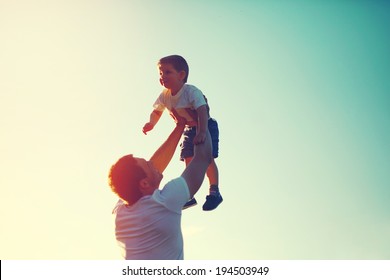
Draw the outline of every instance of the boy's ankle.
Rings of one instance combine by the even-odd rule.
[[[209,190],[209,194],[211,195],[218,196],[219,194],[219,189],[218,185],[210,185]]]

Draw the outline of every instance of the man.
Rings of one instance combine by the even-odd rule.
[[[121,198],[114,209],[116,229],[116,238],[122,250],[124,259],[183,259],[183,239],[181,229],[181,214],[183,205],[198,191],[204,179],[205,174],[212,158],[211,137],[207,130],[205,142],[195,146],[195,154],[193,159],[180,176],[170,181],[160,190],[159,185],[163,177],[162,173],[166,168],[172,158],[185,126],[185,120],[173,112],[176,122],[176,126],[167,139],[153,155],[149,161],[129,155],[120,158],[111,168],[109,175],[109,183],[112,190]]]

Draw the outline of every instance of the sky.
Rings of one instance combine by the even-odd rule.
[[[390,4],[386,1],[305,1],[203,0],[193,1],[111,0],[66,0],[10,1],[0,0],[0,171],[0,259],[107,260],[122,259],[115,240],[112,210],[118,198],[108,188],[107,175],[110,167],[120,156],[131,153],[148,159],[173,129],[173,122],[166,112],[152,132],[145,136],[141,130],[161,89],[156,63],[163,56],[177,54],[184,56],[190,67],[188,83],[197,86],[208,98],[212,116],[218,121],[220,130],[220,155],[217,161],[220,173],[220,188],[224,201],[215,211],[204,212],[201,208],[208,190],[207,179],[196,196],[199,205],[183,212],[182,221],[185,259],[199,260],[260,259],[390,259],[390,51]],[[177,152],[165,173],[162,184],[180,175],[184,167]]]

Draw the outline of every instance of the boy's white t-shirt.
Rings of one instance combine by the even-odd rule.
[[[195,110],[201,106],[207,104],[204,97],[202,92],[193,85],[185,84],[183,86],[175,96],[172,96],[170,90],[164,89],[155,102],[153,106],[155,110],[163,112],[166,109],[171,112],[172,108],[176,110],[180,116],[185,117],[188,122],[198,121]]]
[[[165,185],[162,190],[156,189],[152,195],[144,196],[132,206],[127,206],[120,200],[114,209],[116,229],[115,227],[116,238],[122,251],[122,254],[125,259],[154,260],[181,260],[184,258],[183,249],[183,240],[181,228],[181,220],[182,206],[189,200],[190,195],[187,183],[182,176],[172,180]]]

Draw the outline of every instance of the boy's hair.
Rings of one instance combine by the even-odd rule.
[[[165,64],[170,64],[174,67],[176,71],[185,71],[186,75],[184,79],[184,83],[186,83],[188,78],[189,72],[189,67],[186,61],[182,56],[176,55],[172,55],[161,58],[158,62],[158,65]]]
[[[139,184],[140,180],[147,177],[147,175],[143,169],[139,166],[133,156],[132,154],[121,157],[112,167],[109,172],[108,179],[109,177],[109,185],[112,191],[118,195],[121,199],[125,201],[130,205],[135,203],[143,196],[139,189]]]

